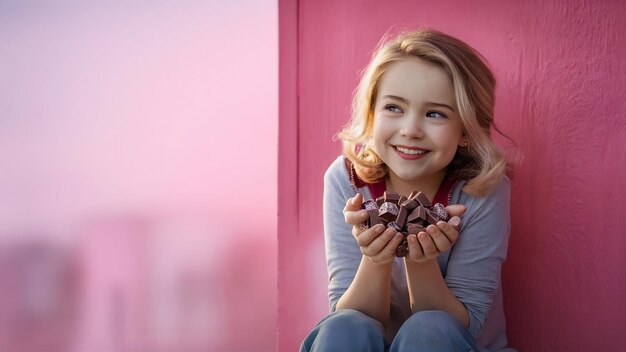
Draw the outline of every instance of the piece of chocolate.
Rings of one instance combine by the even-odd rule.
[[[384,202],[384,198],[385,197],[381,196],[377,198],[376,201],[376,202],[379,208]]]
[[[396,257],[403,257],[407,255],[409,253],[408,242],[406,238],[407,237],[405,237],[396,249],[395,253]]]
[[[396,218],[398,214],[398,207],[395,203],[389,202],[385,202],[380,206],[379,211],[379,217],[382,219],[386,220],[387,222],[394,221]]]
[[[389,228],[394,228],[396,231],[401,232],[402,228],[399,224],[394,221],[392,221],[388,223],[386,227]]]
[[[418,206],[418,207],[414,209],[408,217],[407,220],[408,223],[412,223],[419,224],[423,223],[427,218],[425,208],[422,206]]]
[[[378,213],[379,215],[378,210],[368,210],[369,220],[367,221],[367,225],[368,227],[372,227],[376,225],[381,223]]]
[[[449,218],[449,216],[444,206],[440,203],[436,203],[433,207],[432,210],[437,216],[440,219],[444,221],[447,221]]]
[[[426,209],[426,220],[429,224],[436,225],[437,223],[437,222],[441,220],[436,213],[429,209]]]
[[[379,218],[378,216],[379,210],[377,205],[375,201],[371,199],[369,199],[362,203],[362,208],[368,211],[369,219],[364,223],[367,227],[371,227],[377,224],[381,223]]]
[[[404,227],[406,223],[407,218],[409,211],[405,206],[400,206],[399,211],[397,217],[395,221],[400,227]]]
[[[424,231],[425,231],[425,227],[419,224],[416,224],[411,223],[407,224],[407,233],[409,234],[413,234],[417,235],[419,232]]]
[[[407,199],[408,198],[404,196],[400,196],[400,197],[397,204],[399,205],[397,206],[401,206]]]
[[[416,200],[412,199],[407,199],[400,205],[403,206],[408,210],[411,211],[416,208],[419,204]]]
[[[414,199],[423,206],[429,208],[433,205],[425,194],[421,192],[417,192],[411,199]]]
[[[387,202],[391,202],[397,204],[400,198],[400,195],[394,192],[389,191],[385,191],[383,197],[384,195],[384,201]]]
[[[378,210],[378,206],[374,200],[370,199],[368,200],[367,200],[362,203],[362,208],[368,210]]]

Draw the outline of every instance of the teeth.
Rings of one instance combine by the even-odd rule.
[[[397,149],[398,150],[403,153],[413,155],[423,154],[426,152],[423,150],[408,149],[406,148],[400,147],[396,147]]]

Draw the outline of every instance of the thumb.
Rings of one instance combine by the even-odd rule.
[[[460,204],[454,204],[446,207],[446,211],[447,211],[450,218],[454,216],[460,216],[466,211],[466,207],[464,205]]]
[[[353,197],[348,199],[346,205],[344,209],[344,211],[356,211],[360,209],[361,209],[362,201],[362,196],[359,192]]]

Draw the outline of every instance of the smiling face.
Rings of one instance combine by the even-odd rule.
[[[445,175],[446,168],[453,158],[459,145],[464,142],[462,123],[456,109],[453,84],[450,77],[439,67],[422,59],[412,58],[392,63],[380,79],[374,111],[373,143],[375,151],[387,166],[389,172],[388,187],[397,192],[405,193],[414,189],[422,190],[432,198]]]

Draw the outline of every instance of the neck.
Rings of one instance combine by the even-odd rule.
[[[387,190],[395,192],[402,195],[408,196],[413,191],[422,191],[431,201],[435,196],[439,188],[445,177],[446,171],[444,170],[434,175],[430,175],[429,177],[418,180],[404,180],[400,178],[392,172],[389,173],[386,179],[386,186]]]

